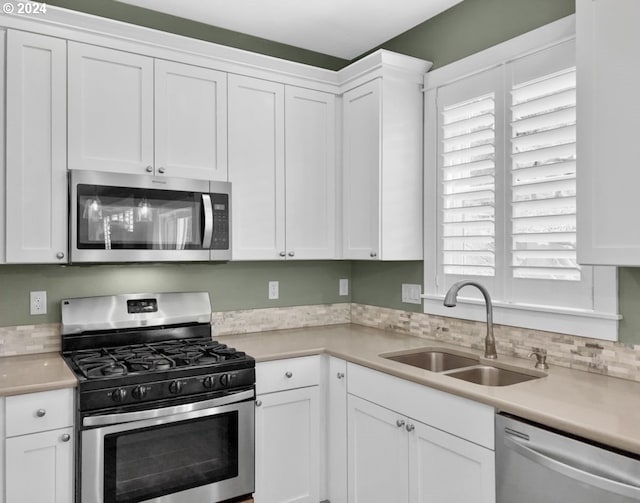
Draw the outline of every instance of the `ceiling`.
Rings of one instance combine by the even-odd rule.
[[[128,0],[116,0],[121,2],[282,43],[345,59],[350,60],[419,24],[463,0],[346,0]]]

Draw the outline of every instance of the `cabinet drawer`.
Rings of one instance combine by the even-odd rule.
[[[320,381],[321,368],[320,355],[306,357],[294,358],[257,363],[256,368],[256,390],[257,394],[267,393],[309,386],[318,385]]]
[[[74,393],[72,388],[13,396],[6,397],[6,436],[8,437],[72,426],[74,410]]]

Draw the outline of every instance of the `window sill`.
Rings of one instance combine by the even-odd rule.
[[[618,325],[621,315],[586,310],[557,308],[550,306],[541,306],[493,302],[493,320],[495,324],[519,327],[612,341],[617,341]],[[443,305],[444,296],[430,295],[423,295],[423,309],[425,313],[435,315],[482,322],[486,321],[486,309],[484,301],[467,298],[458,298],[458,305],[453,308],[448,308]]]

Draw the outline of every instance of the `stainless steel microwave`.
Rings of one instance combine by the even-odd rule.
[[[78,170],[70,170],[70,194],[69,229],[71,262],[115,262],[231,260],[231,183],[222,182]]]

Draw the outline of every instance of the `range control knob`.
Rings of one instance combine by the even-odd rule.
[[[136,386],[132,391],[132,395],[134,399],[140,400],[144,399],[147,395],[149,388],[146,386]]]
[[[230,379],[230,374],[222,374],[220,377],[220,382],[221,386],[225,387],[229,385]]]
[[[169,384],[169,389],[170,393],[175,394],[179,394],[182,390],[185,384],[181,381],[175,380]]]
[[[127,394],[126,389],[122,388],[117,388],[119,389],[114,390],[111,395],[112,400],[116,402],[123,402]]]
[[[208,389],[214,388],[215,380],[214,376],[207,376],[203,381],[203,386]]]

